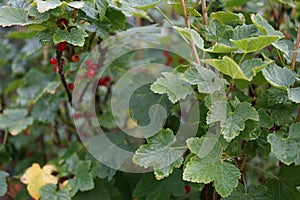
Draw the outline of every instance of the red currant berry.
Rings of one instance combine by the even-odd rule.
[[[69,83],[68,86],[69,90],[73,91],[74,87],[74,83]]]
[[[109,82],[105,81],[105,78],[101,78],[100,80],[99,78],[98,85],[99,86],[101,86],[108,87],[108,83]]]
[[[67,44],[67,42],[61,42],[56,45],[58,51],[62,51],[61,52],[66,50]]]
[[[71,59],[72,59],[73,62],[79,62],[80,61],[80,57],[77,55],[73,55]]]
[[[89,68],[92,69],[97,69],[98,68],[97,64],[93,63],[90,65],[89,64]]]
[[[92,64],[94,63],[89,59],[87,59],[86,61],[85,59],[85,63],[88,67]]]
[[[185,192],[188,193],[189,193],[191,189],[189,185],[186,185],[185,188]]]
[[[95,75],[95,70],[93,69],[89,69],[87,72],[88,77],[94,77]]]
[[[50,60],[50,64],[55,65],[57,64],[57,62],[56,58],[51,58]]]
[[[64,29],[67,27],[68,27],[68,23],[69,23],[67,19],[63,18],[59,18],[56,22],[59,28]]]
[[[57,73],[59,72],[59,67],[60,66],[56,65],[53,67],[53,71]]]
[[[105,76],[104,78],[104,82],[110,82],[111,80],[110,76]]]
[[[162,54],[164,57],[168,57],[169,56],[169,52],[165,50],[165,52],[164,50]]]

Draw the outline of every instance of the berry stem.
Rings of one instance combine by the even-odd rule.
[[[60,77],[60,79],[64,87],[67,94],[68,100],[68,101],[72,107],[72,96],[70,91],[69,91],[67,83],[65,79],[63,71],[64,63],[62,57],[62,52],[57,50],[56,53],[56,57],[59,68],[58,73]]]
[[[191,27],[187,13],[186,8],[186,6],[184,0],[180,0],[181,5],[184,16],[185,21],[187,28],[189,28],[190,30]],[[194,43],[195,42],[190,42],[190,47],[192,51],[192,52],[197,64],[200,64],[200,60],[198,55],[196,47]]]
[[[294,44],[294,49],[293,49],[294,51],[292,57],[292,63],[290,67],[292,71],[293,70],[295,69],[297,55],[297,51],[300,43],[300,26],[299,24],[298,31],[296,41],[295,46]]]
[[[204,23],[204,25],[208,25],[208,18],[207,11],[206,0],[201,0],[202,11],[202,15]]]

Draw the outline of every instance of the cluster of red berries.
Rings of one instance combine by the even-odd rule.
[[[93,62],[92,60],[88,59],[84,61],[86,62],[85,63],[87,67],[87,76],[90,77],[94,77],[96,73],[97,68],[98,70],[98,65]],[[108,87],[111,81],[111,80],[110,76],[105,76],[104,78],[100,78],[98,82],[98,86],[101,86]]]
[[[166,58],[166,60],[165,65],[170,66],[171,66],[172,62],[173,64],[174,59],[172,55],[170,55],[169,51],[165,51],[167,50],[163,51],[162,55],[164,55],[162,56]],[[179,58],[178,61],[179,64],[184,64],[185,62],[186,61],[182,58]]]
[[[57,59],[55,58],[51,58],[50,60],[50,64],[54,66],[53,67],[54,72],[58,73],[59,69],[58,62],[57,64]],[[56,45],[56,49],[61,52],[65,51],[67,47],[67,42],[61,42]],[[73,55],[71,58],[72,61],[75,62],[80,62],[80,56],[77,55]],[[73,91],[74,87],[74,83],[70,83],[67,85],[70,91]],[[66,21],[62,19],[61,18],[61,22],[57,24],[62,24],[62,23],[66,26],[68,25],[68,21]]]
[[[97,64],[96,64],[89,59],[88,58],[85,62],[85,64],[86,64],[88,68],[87,72],[87,76],[92,78],[93,77],[95,76],[97,68],[98,68]]]

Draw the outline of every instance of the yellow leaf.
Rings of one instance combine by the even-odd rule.
[[[50,174],[57,169],[52,165],[46,165],[41,169],[40,165],[36,163],[33,163],[31,167],[26,170],[26,171],[20,179],[22,183],[27,184],[27,189],[30,195],[35,199],[40,199],[39,189],[43,186],[50,183],[55,184],[57,184],[58,180],[58,178]]]

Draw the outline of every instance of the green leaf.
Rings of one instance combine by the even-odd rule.
[[[1,7],[0,8],[0,26],[6,27],[9,26],[17,25],[24,26],[31,24],[40,23],[47,20],[49,18],[49,14],[48,13],[44,13],[42,14],[37,11],[36,7],[31,7],[28,12],[25,9],[21,8]]]
[[[110,25],[113,30],[121,30],[126,28],[126,17],[121,10],[116,9],[111,7],[109,7],[106,12],[106,16],[110,21]]]
[[[80,9],[84,7],[84,2],[74,1],[72,2],[68,2],[67,4],[68,6],[76,9]]]
[[[150,109],[152,109],[153,115],[153,116],[161,116],[156,114],[161,113],[161,109],[164,108],[164,110],[168,112],[170,109],[172,104],[169,100],[166,95],[161,95],[153,93],[150,89],[150,84],[147,84],[137,89],[133,94],[130,99],[129,105],[132,110],[132,116],[137,122],[139,126],[145,126],[152,122],[150,121],[156,119],[151,119],[149,115]],[[160,105],[162,106],[162,107],[157,106],[158,107],[151,107],[154,105]],[[160,120],[159,117],[155,118]]]
[[[268,192],[267,194],[267,189],[265,186],[259,185],[250,185],[249,189],[246,191],[245,192],[245,187],[241,184],[239,184],[238,187],[235,188],[230,196],[226,198],[223,199],[226,200],[242,200],[269,200],[270,198]]]
[[[209,25],[204,25],[200,31],[200,32],[203,38],[205,38],[205,40],[213,42],[218,42],[229,45],[230,44],[229,39],[232,38],[233,34],[233,29],[231,26],[227,25],[223,25],[219,22],[215,20],[212,20]]]
[[[180,79],[180,74],[174,74],[170,72],[164,72],[161,74],[165,77],[162,77],[158,78],[151,86],[150,89],[154,92],[160,94],[167,94],[169,98],[172,103],[175,103],[181,99],[183,99],[187,97],[187,95],[192,94],[192,88],[184,81]]]
[[[58,0],[36,0],[37,5],[37,9],[39,13],[43,13],[52,9],[54,9],[62,5],[64,3]]]
[[[259,122],[249,120],[247,121],[246,121],[245,125],[245,129],[239,134],[238,138],[240,138],[248,140],[248,141],[257,139],[261,133],[261,128],[258,126],[260,125]],[[230,145],[232,143],[231,141]],[[272,125],[273,127],[273,124]],[[239,147],[239,144],[238,145]]]
[[[199,183],[204,183],[206,184],[214,181],[214,185],[218,193],[223,197],[229,196],[235,186],[236,187],[238,184],[238,180],[240,177],[240,172],[235,166],[230,163],[224,162],[221,159],[222,152],[222,148],[220,143],[217,138],[209,137],[203,137],[201,138],[192,138],[187,140],[188,148],[197,156],[192,157],[186,165],[186,168],[184,169],[183,178],[185,181],[189,181]],[[207,150],[206,155],[202,153]]]
[[[220,159],[223,151],[222,152],[222,147],[217,137],[211,136],[207,135],[209,136],[204,136],[200,138],[196,137],[187,139],[186,141],[187,145],[191,152],[195,154],[200,158],[205,158],[206,162],[214,163]]]
[[[290,86],[294,84],[296,80],[296,78],[293,72],[290,70],[286,68],[282,68],[277,65],[274,63],[271,65],[270,65],[262,70],[264,76],[268,82],[272,85],[276,87],[286,87]]]
[[[251,80],[247,77],[245,75],[241,68],[235,62],[235,61],[230,58],[226,56],[225,56],[221,59],[223,60],[217,59],[209,59],[203,60],[203,62],[209,64],[217,69],[221,72],[232,77],[234,79],[241,79],[249,81]]]
[[[57,115],[57,111],[60,104],[62,102],[66,99],[64,98],[58,98],[57,96],[53,96],[49,95],[51,96],[46,96],[43,98],[39,99],[35,105],[32,111],[32,117],[33,117],[39,121],[42,122],[49,123],[53,122],[55,118]]]
[[[283,33],[279,32],[281,31],[276,31],[261,15],[257,14],[252,14],[251,17],[251,19],[253,23],[264,35],[273,36],[278,36],[279,39],[284,37]]]
[[[216,44],[215,44],[211,47],[207,49],[204,49],[204,51],[214,53],[229,53],[234,51],[238,49],[237,48],[233,46],[228,46],[228,45],[217,42]]]
[[[8,173],[4,171],[0,171],[0,197],[4,196],[7,190],[7,188],[6,177],[10,175]]]
[[[12,31],[5,35],[7,36],[4,37],[11,39],[29,39],[33,38],[37,35],[37,31],[33,31],[23,30],[21,31]]]
[[[31,24],[32,22],[29,18],[28,14],[24,9],[20,8],[1,7],[0,10],[0,26],[7,27],[7,26],[20,25],[24,26],[25,25]]]
[[[239,131],[240,131],[244,130],[245,126],[245,121],[249,119],[251,120],[258,121],[259,117],[257,111],[252,107],[250,103],[244,102],[238,104],[235,109],[234,112],[228,112],[227,115],[226,119],[223,121],[221,126],[222,128],[221,132],[224,136],[224,138],[228,141],[230,141],[238,135],[239,135]]]
[[[25,109],[5,109],[3,113],[4,114],[0,114],[0,128],[5,129],[7,128],[9,132],[13,135],[17,135],[18,134],[23,130],[24,130],[30,125],[33,123],[33,118],[31,117],[26,117],[26,116],[28,113],[29,112]]]
[[[290,100],[296,103],[300,103],[300,87],[296,87],[298,88],[289,88],[287,89],[289,98]]]
[[[204,41],[200,35],[199,33],[198,33],[193,29],[177,27],[177,26],[172,27],[178,32],[195,44],[198,48],[203,49],[204,45]]]
[[[183,16],[184,15],[183,12],[181,4],[179,1],[168,0],[168,3],[176,12],[177,13]],[[189,16],[196,16],[200,17],[201,15],[198,11],[194,6],[194,5],[187,1],[186,4],[186,12],[189,13]]]
[[[240,26],[236,26],[233,31],[233,38],[231,39],[235,40],[239,40],[252,37],[256,35],[258,31],[258,29],[253,25],[246,25],[244,24]]]
[[[237,136],[239,135],[240,131],[244,131],[245,125],[246,120],[250,119],[251,120],[258,121],[259,117],[257,111],[251,105],[251,104],[246,102],[238,103],[234,111],[231,110],[230,106],[227,102],[221,101],[217,101],[212,105],[210,106],[209,111],[207,117],[207,124],[211,124],[215,122],[221,122],[221,134],[223,134],[224,138],[229,142]]]
[[[182,180],[182,175],[181,170],[177,169],[168,177],[162,180],[158,181],[154,177],[153,173],[150,173],[144,174],[139,182],[133,192],[133,196],[136,197],[142,197],[146,196],[146,200],[163,200],[170,199],[171,195],[176,196],[180,196],[184,195],[185,191],[184,190],[184,183]]]
[[[98,11],[99,15],[101,21],[102,20],[106,13],[108,7],[108,3],[107,0],[95,0],[96,7]]]
[[[246,77],[250,80],[252,80],[253,77],[264,68],[268,66],[271,62],[262,61],[261,59],[255,59],[255,58],[253,59],[245,60],[241,65],[240,67]]]
[[[135,8],[142,9],[146,10],[154,7],[161,1],[159,0],[122,0],[121,3],[125,3],[130,6]]]
[[[96,180],[95,178],[95,187],[93,190],[86,192],[80,192],[75,195],[72,199],[77,200],[92,200],[99,199],[100,196],[101,198],[101,200],[122,200],[122,197],[119,191],[116,187],[113,186],[114,182],[110,182],[103,180],[97,178]]]
[[[226,84],[226,80],[218,77],[212,70],[199,66],[195,65],[185,72],[183,77],[185,81],[186,81],[193,85],[197,85],[198,87],[198,91],[201,93],[205,93],[210,94],[214,92],[223,88],[224,88],[224,84]]]
[[[70,186],[71,190],[71,196],[75,196],[73,195],[77,193],[77,191],[88,191],[93,189],[94,187],[94,183],[92,174],[90,173],[91,161],[88,160],[84,161],[79,161],[71,172],[72,173],[76,176],[73,179],[69,180],[68,185]]]
[[[183,151],[174,149],[175,148],[171,146],[177,141],[171,129],[161,130],[161,131],[155,135],[147,139],[147,144],[140,146],[136,151],[133,157],[133,162],[137,164],[146,168],[153,166],[154,167],[156,179],[160,180],[161,179],[168,176],[173,172],[173,168],[179,168],[183,161],[182,155]]]
[[[279,178],[277,179],[272,179],[267,181],[265,185],[268,187],[268,191],[270,195],[272,200],[283,200],[281,199],[288,200],[293,200],[300,199],[300,193],[297,189],[297,188],[300,184],[300,175],[299,170],[300,172],[300,166],[282,166],[280,169],[279,174]]]
[[[259,123],[261,127],[269,128],[273,127],[274,124],[272,119],[267,113],[264,108],[260,108],[259,110],[258,108],[259,119]]]
[[[289,136],[286,138],[284,138],[275,134],[269,134],[267,138],[269,143],[271,144],[271,150],[279,160],[288,165],[295,163],[296,165],[300,165],[300,134],[299,136],[300,130],[300,122],[291,125],[289,131]]]
[[[57,191],[57,186],[54,184],[47,184],[43,186],[39,189],[39,192],[41,196],[41,200],[71,200],[71,198],[68,189],[64,188]]]
[[[231,42],[245,53],[248,53],[257,51],[271,44],[279,39],[279,36],[259,36],[257,37],[252,37],[239,40],[230,40]]]
[[[218,11],[220,12],[212,13],[211,13],[210,17],[219,21],[220,23],[225,24],[243,24],[245,21],[244,15],[241,13],[236,14],[232,12],[226,11],[228,12],[222,11]]]
[[[54,43],[66,42],[75,46],[82,46],[84,45],[85,37],[88,37],[88,34],[82,29],[72,28],[70,32],[67,32],[69,31],[59,29],[54,33],[53,38]]]

